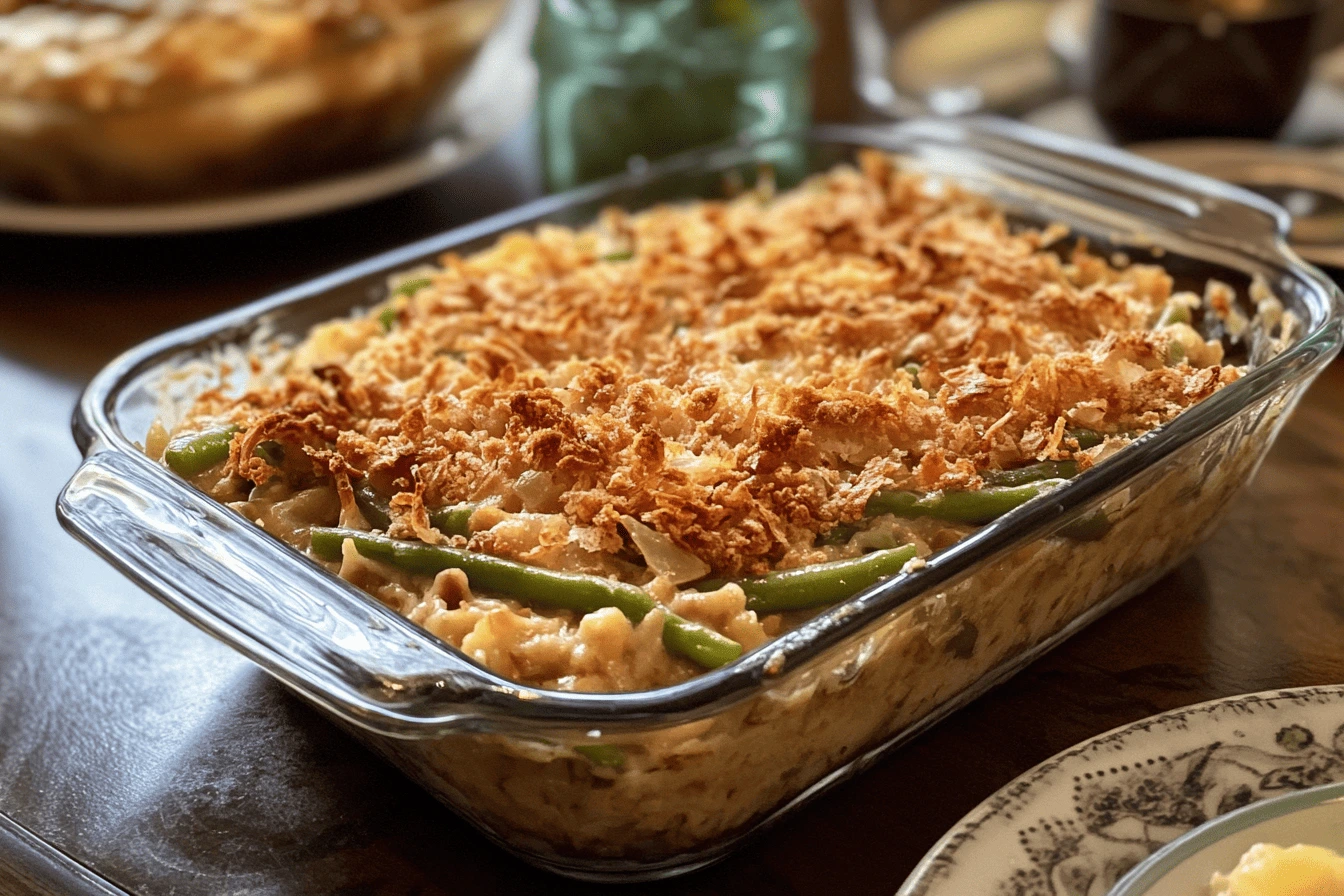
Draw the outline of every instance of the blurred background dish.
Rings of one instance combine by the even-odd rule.
[[[536,12],[531,0],[513,0],[483,42],[473,60],[432,108],[424,109],[418,125],[424,134],[396,152],[375,154],[376,161],[324,176],[221,195],[151,202],[75,203],[34,200],[0,192],[0,230],[71,234],[148,234],[213,230],[285,220],[355,205],[425,183],[465,164],[498,143],[526,118],[536,98],[536,72],[526,52]],[[346,127],[347,134],[362,126],[357,120]],[[299,154],[286,157],[292,163],[303,157]],[[199,135],[203,145],[208,134]]]
[[[506,0],[141,0],[94,0],[60,5],[19,1],[0,16],[0,183],[10,195],[33,201],[86,204],[163,201],[226,195],[258,187],[297,182],[385,160],[444,129],[443,106],[503,12]]]
[[[1285,206],[1294,215],[1293,246],[1310,261],[1340,269],[1344,262],[1344,3],[1300,0],[847,0],[856,92],[871,115],[898,119],[919,114],[1007,113],[1034,125],[1082,138],[1120,144],[1162,162],[1246,186]]]
[[[1091,60],[1091,102],[1110,135],[1119,143],[1178,137],[1225,137],[1273,139],[1295,108],[1310,73],[1314,36],[1320,4],[1317,0],[1098,0],[1092,19]]]
[[[1095,105],[1134,116],[1137,127],[1150,129],[1163,138],[1189,135],[1207,109],[1196,108],[1193,115],[1170,117],[1165,106],[1190,102],[1191,94],[1213,102],[1216,112],[1226,112],[1227,97],[1266,90],[1274,94],[1274,110],[1275,116],[1286,117],[1305,83],[1344,83],[1344,54],[1326,52],[1344,42],[1344,5],[1312,0],[846,0],[854,59],[856,92],[872,112],[892,117],[998,112],[1021,116],[1063,99],[1082,100],[1094,85],[1102,92]],[[1233,122],[1230,131],[1238,137],[1266,136]],[[1222,134],[1229,128],[1213,120],[1201,124]],[[1141,100],[1157,103],[1152,109],[1134,108]],[[1118,143],[1135,139],[1120,134]]]
[[[871,108],[896,118],[925,114],[952,115],[983,111],[1019,113],[1066,92],[1065,71],[1047,42],[1047,28],[1059,0],[972,0],[968,2],[848,0],[857,70],[857,91]]]

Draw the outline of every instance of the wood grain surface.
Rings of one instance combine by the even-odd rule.
[[[508,146],[458,177],[398,199],[309,222],[211,237],[90,241],[0,236],[0,681],[0,886],[4,896],[115,893],[82,870],[85,866],[134,896],[491,894],[586,893],[602,888],[561,881],[509,857],[242,659],[177,618],[65,535],[54,522],[53,498],[80,460],[68,433],[68,415],[83,383],[116,352],[156,332],[516,201],[534,187],[518,180],[517,146]],[[719,866],[673,881],[621,891],[669,894],[828,894],[891,894],[939,835],[995,789],[1050,755],[1091,735],[1170,707],[1260,689],[1344,681],[1344,368],[1337,364],[1309,392],[1264,467],[1214,536],[1172,574],[1008,683],[757,839]]]

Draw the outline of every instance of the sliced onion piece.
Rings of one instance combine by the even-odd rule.
[[[658,575],[677,585],[703,578],[711,571],[709,565],[694,555],[676,545],[670,538],[628,515],[622,515],[621,520],[649,567]]]
[[[562,486],[556,483],[550,473],[537,471],[526,471],[517,477],[513,490],[522,502],[524,509],[529,512],[552,513],[558,509],[557,503],[564,490]]]

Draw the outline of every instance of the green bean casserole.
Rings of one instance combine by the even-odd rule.
[[[777,196],[765,185],[731,199],[608,213],[586,230],[548,226],[395,278],[384,302],[366,313],[321,325],[277,361],[256,357],[246,390],[206,390],[179,419],[154,426],[146,450],[200,488],[490,669],[525,684],[568,690],[627,691],[667,686],[736,659],[867,586],[917,567],[931,554],[1088,468],[1241,376],[1214,335],[1236,336],[1247,326],[1228,285],[1210,280],[1200,293],[1178,291],[1162,268],[1096,255],[1062,226],[1021,229],[981,195],[900,170],[888,156],[872,152]],[[1056,538],[1081,542],[1105,537],[1112,523],[1101,509],[1063,529]]]

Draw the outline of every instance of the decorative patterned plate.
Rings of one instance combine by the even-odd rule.
[[[1122,879],[1109,896],[1189,896],[1206,892],[1215,873],[1226,874],[1236,867],[1250,848],[1257,844],[1272,844],[1285,847],[1303,844],[1344,852],[1344,781],[1287,793],[1249,805],[1208,822],[1178,838],[1140,864]],[[1304,892],[1299,881],[1297,892]]]
[[[1104,896],[1127,871],[1172,840],[1210,819],[1270,797],[1344,779],[1344,686],[1320,686],[1237,696],[1171,711],[1104,733],[1050,759],[1016,779],[972,811],[932,848],[896,896]]]

